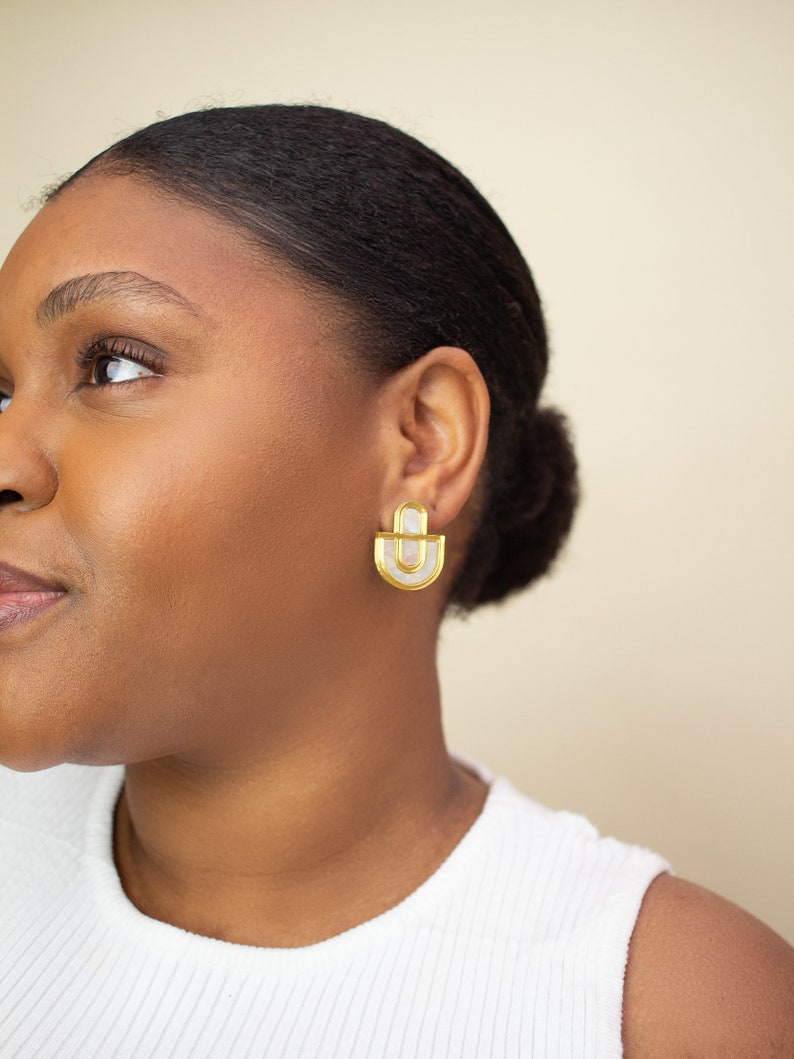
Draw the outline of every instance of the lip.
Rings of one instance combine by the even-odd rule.
[[[51,607],[65,595],[65,589],[61,586],[6,563],[0,563],[0,632],[33,619]]]
[[[0,594],[7,593],[42,592],[64,592],[64,587],[57,583],[43,579],[22,569],[0,561]]]

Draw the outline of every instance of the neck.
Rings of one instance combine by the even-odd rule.
[[[340,696],[327,693],[310,708],[295,706],[291,713],[300,719],[300,739],[292,739],[287,728],[278,739],[212,754],[167,757],[128,766],[116,818],[115,857],[126,893],[143,913],[195,932],[247,944],[283,947],[305,945],[333,936],[383,912],[410,894],[443,862],[479,813],[486,793],[483,784],[449,760],[442,735],[434,657],[421,663],[413,658],[410,691],[402,680],[384,681],[382,670],[374,687],[363,673],[354,689],[347,674]]]

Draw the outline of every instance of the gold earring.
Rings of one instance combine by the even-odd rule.
[[[443,569],[445,546],[445,535],[427,535],[428,512],[419,502],[409,501],[400,505],[395,512],[393,523],[393,532],[376,532],[374,550],[375,565],[382,578],[391,585],[399,589],[411,591],[427,587],[437,579]]]

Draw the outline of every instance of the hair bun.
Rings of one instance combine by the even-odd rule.
[[[566,419],[556,408],[538,409],[528,420],[517,423],[513,449],[514,463],[504,474],[498,489],[491,497],[490,506],[494,516],[475,533],[469,555],[480,565],[481,578],[475,576],[475,563],[470,564],[466,576],[473,591],[469,599],[459,601],[466,607],[502,600],[511,593],[525,587],[549,572],[570,531],[579,495],[576,459]]]

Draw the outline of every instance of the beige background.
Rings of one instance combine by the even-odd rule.
[[[0,85],[3,163],[0,174],[0,246],[5,250],[26,221],[20,206],[56,175],[66,174],[131,127],[208,102],[321,101],[383,117],[415,133],[459,164],[491,199],[525,250],[546,300],[556,357],[549,394],[570,412],[577,430],[586,494],[574,539],[555,577],[514,603],[446,629],[442,653],[447,721],[453,745],[489,763],[540,800],[588,813],[601,829],[662,850],[683,873],[738,901],[794,940],[794,664],[792,648],[792,470],[794,186],[792,59],[794,8],[787,0],[651,0],[511,0],[419,2],[212,0],[0,0]]]

